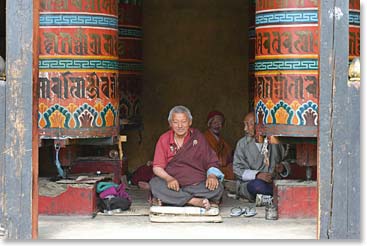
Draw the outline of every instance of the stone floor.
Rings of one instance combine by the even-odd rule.
[[[239,200],[227,197],[227,191],[220,206],[220,214],[223,221],[220,223],[154,223],[149,221],[149,205],[147,201],[148,196],[148,192],[133,186],[130,186],[128,191],[132,198],[133,202],[130,210],[111,216],[100,214],[93,218],[90,216],[39,216],[39,239],[316,239],[317,235],[317,223],[316,219],[289,219],[265,220],[265,207],[256,207],[257,213],[254,217],[231,217],[230,212],[231,208],[239,206],[255,206],[244,200]]]

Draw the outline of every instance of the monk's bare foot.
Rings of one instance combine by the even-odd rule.
[[[162,201],[159,199],[154,197],[150,197],[148,201],[151,206],[162,206]]]
[[[187,204],[198,207],[206,208],[204,209],[209,210],[211,205],[208,199],[204,198],[206,199],[201,198],[197,198],[193,197],[195,198],[190,199]]]
[[[138,183],[138,187],[141,189],[145,190],[149,190],[150,188],[150,187],[149,183],[143,181],[139,181]]]
[[[202,203],[204,208],[207,210],[209,210],[211,206],[211,205],[208,199],[203,199]]]
[[[157,198],[153,198],[153,205],[156,206],[162,206],[162,201],[161,200]]]

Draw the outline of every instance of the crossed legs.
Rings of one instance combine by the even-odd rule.
[[[194,185],[183,187],[178,191],[175,191],[168,189],[166,182],[162,179],[158,177],[151,178],[150,184],[152,195],[156,198],[160,200],[164,203],[175,206],[183,206],[187,204],[193,206],[202,207],[206,209],[210,209],[211,203],[219,203],[224,189],[221,183],[216,190],[211,191],[205,187],[205,182]]]

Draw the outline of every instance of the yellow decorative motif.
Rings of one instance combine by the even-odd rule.
[[[276,119],[276,123],[279,124],[287,124],[287,119],[289,115],[288,114],[285,109],[281,108],[279,108],[276,113],[275,115]]]
[[[69,103],[69,105],[67,107],[70,113],[74,113],[74,111],[78,108],[76,107],[78,106],[73,103]],[[75,122],[74,123],[75,125]]]
[[[64,128],[64,125],[66,117],[59,112],[60,111],[56,111],[52,113],[50,117],[51,124],[51,128]]]
[[[45,122],[44,118],[42,118],[39,123],[39,127],[42,128],[44,128],[46,125],[46,120]]]
[[[293,101],[290,105],[294,111],[297,111],[301,105],[298,101]]]
[[[97,120],[96,120],[98,128],[99,127],[103,126],[102,125],[102,120],[100,114],[98,114]]]
[[[104,105],[100,102],[99,102],[95,104],[94,108],[99,112],[101,112],[101,111],[104,107]]]
[[[48,108],[48,106],[43,103],[40,103],[39,106],[39,111],[42,115],[45,111],[46,113],[46,111]]]
[[[267,118],[265,123],[267,124],[271,124],[272,123],[272,119],[270,114],[268,114]]]
[[[71,128],[75,128],[76,124],[74,119],[72,117],[70,120],[69,127]]]
[[[298,125],[299,123],[298,119],[295,115],[292,120],[292,124],[294,125]]]
[[[272,100],[268,100],[266,104],[266,106],[270,111],[274,106],[274,102],[273,104]]]
[[[109,127],[114,126],[114,115],[112,111],[110,110],[108,110],[105,117],[106,123],[106,127]]]

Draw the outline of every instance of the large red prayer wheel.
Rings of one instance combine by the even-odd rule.
[[[120,122],[123,129],[140,129],[142,125],[141,107],[142,81],[143,62],[142,41],[143,32],[142,29],[142,0],[119,0],[119,24],[118,22],[119,36],[118,52],[119,58],[119,78],[120,106],[119,110],[120,116]]]
[[[255,59],[255,99],[256,129],[257,135],[270,136],[311,137],[317,137],[319,83],[318,79],[319,69],[318,61],[319,55],[319,36],[318,15],[319,1],[311,0],[294,1],[282,0],[256,0],[256,18],[255,22],[256,30]],[[349,60],[360,56],[360,0],[350,0],[349,5]]]
[[[250,111],[253,111],[254,107],[254,100],[255,72],[255,44],[256,40],[255,23],[255,22],[256,0],[253,0],[249,1],[249,20],[248,31],[249,53],[248,51],[249,57],[248,76],[248,80],[249,100],[248,100]]]
[[[318,79],[319,35],[318,12],[318,1],[312,0],[295,1],[279,0],[256,0],[256,15],[255,76],[255,99],[256,135],[269,136],[316,137],[318,120],[318,92],[319,84]]]
[[[360,55],[360,1],[358,0],[350,0],[349,3],[349,61],[351,62],[355,57],[359,57]]]
[[[40,6],[39,55],[39,100],[38,123],[40,137],[46,139],[111,137],[119,135],[119,117],[118,113],[119,105],[118,80],[118,0],[67,0],[61,1],[43,0]]]

